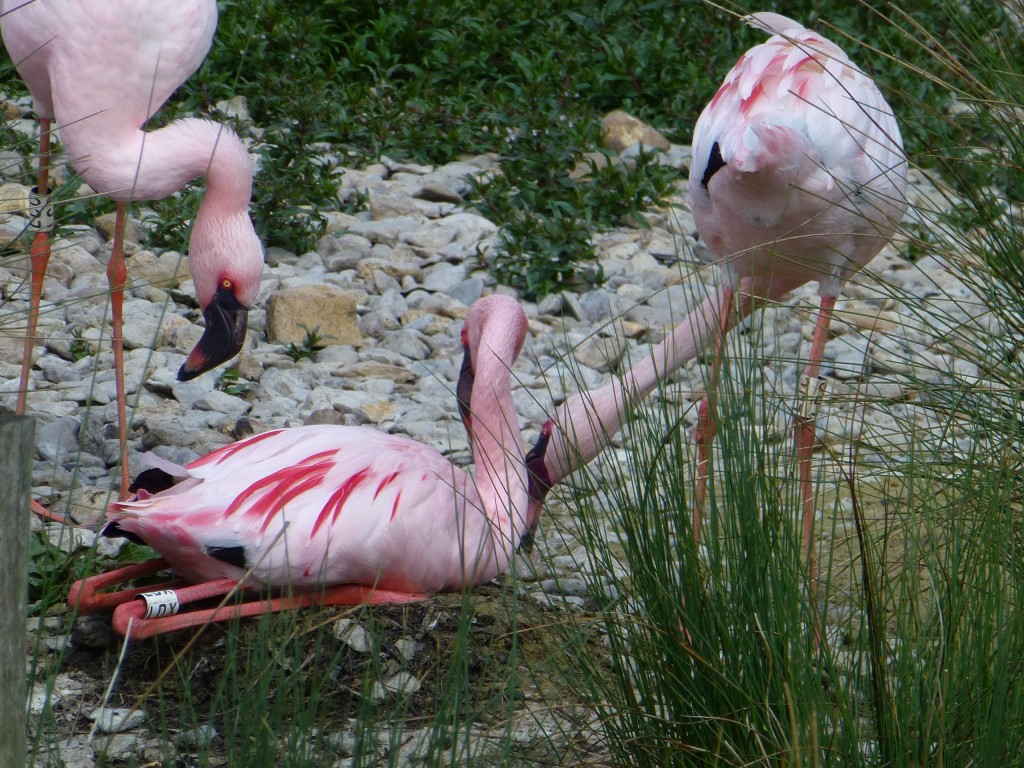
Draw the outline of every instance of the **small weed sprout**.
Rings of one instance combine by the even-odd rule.
[[[287,353],[290,357],[297,362],[305,358],[310,359],[314,357],[317,350],[325,346],[325,342],[329,339],[334,337],[327,335],[321,335],[319,325],[311,329],[304,325],[299,326],[306,332],[303,340],[298,344],[290,342]]]

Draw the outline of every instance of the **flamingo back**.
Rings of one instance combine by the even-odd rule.
[[[138,129],[200,65],[209,51],[217,21],[217,3],[211,0],[34,0],[1,0],[3,38],[14,63],[32,93],[37,114],[69,126],[83,120],[99,120],[120,131],[126,124]]]
[[[698,120],[694,130],[690,198],[698,229],[735,286],[740,279],[773,272],[788,281],[819,279],[823,292],[838,291],[844,281],[877,253],[905,211],[906,167],[899,129],[891,109],[872,80],[857,68],[839,47],[797,23],[776,14],[756,14],[750,22],[775,33],[768,41],[751,49],[740,58]]]

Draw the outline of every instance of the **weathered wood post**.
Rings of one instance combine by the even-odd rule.
[[[34,421],[31,417],[0,415],[0,766],[24,765],[26,745],[26,681],[25,664],[31,473],[34,444]]]

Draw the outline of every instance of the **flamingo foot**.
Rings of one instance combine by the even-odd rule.
[[[74,525],[65,515],[51,510],[34,500],[30,500],[30,506],[31,512],[35,514],[40,518],[44,520],[60,523],[64,525]]]
[[[113,627],[128,639],[142,639],[195,626],[205,626],[211,623],[287,610],[295,610],[311,606],[345,606],[399,604],[425,600],[429,595],[380,589],[370,586],[354,584],[336,586],[317,591],[227,603],[242,588],[234,579],[223,579],[192,585],[177,580],[149,586],[112,592],[99,591],[138,577],[155,574],[169,567],[165,560],[157,559],[77,581],[69,592],[68,604],[83,614],[113,608]],[[212,598],[222,598],[216,607],[182,612],[182,607]]]

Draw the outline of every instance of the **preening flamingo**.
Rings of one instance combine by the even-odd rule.
[[[872,80],[858,69],[840,48],[798,23],[774,13],[756,13],[746,21],[773,36],[748,51],[739,60],[694,126],[690,200],[698,231],[721,266],[722,282],[715,353],[696,435],[701,456],[693,530],[698,537],[709,468],[708,454],[715,434],[714,392],[735,291],[773,299],[811,280],[818,280],[821,302],[801,391],[816,389],[822,355],[836,299],[847,280],[879,252],[898,225],[906,209],[906,163],[894,114]],[[811,544],[814,493],[810,475],[814,433],[813,400],[797,410],[794,430],[803,508],[803,538],[812,582],[816,574]]]
[[[368,428],[326,425],[282,429],[261,434],[219,449],[182,468],[169,464],[136,481],[158,491],[139,490],[137,498],[111,504],[108,532],[131,534],[155,549],[180,576],[194,583],[227,578],[237,580],[248,574],[246,584],[306,589],[337,585],[360,585],[407,594],[462,588],[493,578],[505,570],[530,522],[528,518],[527,477],[518,422],[512,400],[510,371],[525,341],[527,326],[522,308],[510,297],[490,296],[475,302],[461,331],[466,354],[460,390],[471,402],[470,434],[476,471],[471,476],[430,447]]]
[[[189,243],[189,264],[207,329],[179,372],[179,379],[189,379],[231,358],[241,349],[246,329],[246,311],[257,295],[263,263],[262,248],[248,214],[253,166],[244,144],[230,129],[209,120],[183,119],[157,130],[143,131],[144,124],[199,66],[209,50],[218,17],[214,0],[0,0],[2,32],[8,51],[31,92],[40,122],[40,189],[46,193],[50,123],[54,120],[71,163],[93,189],[117,200],[116,236],[107,270],[112,300],[112,337],[117,381],[123,495],[128,487],[122,336],[123,293],[127,277],[122,240],[128,200],[160,199],[180,190],[194,178],[205,177],[206,191],[195,218]],[[49,254],[48,243],[33,246],[31,305],[18,409],[23,410],[42,285]]]

